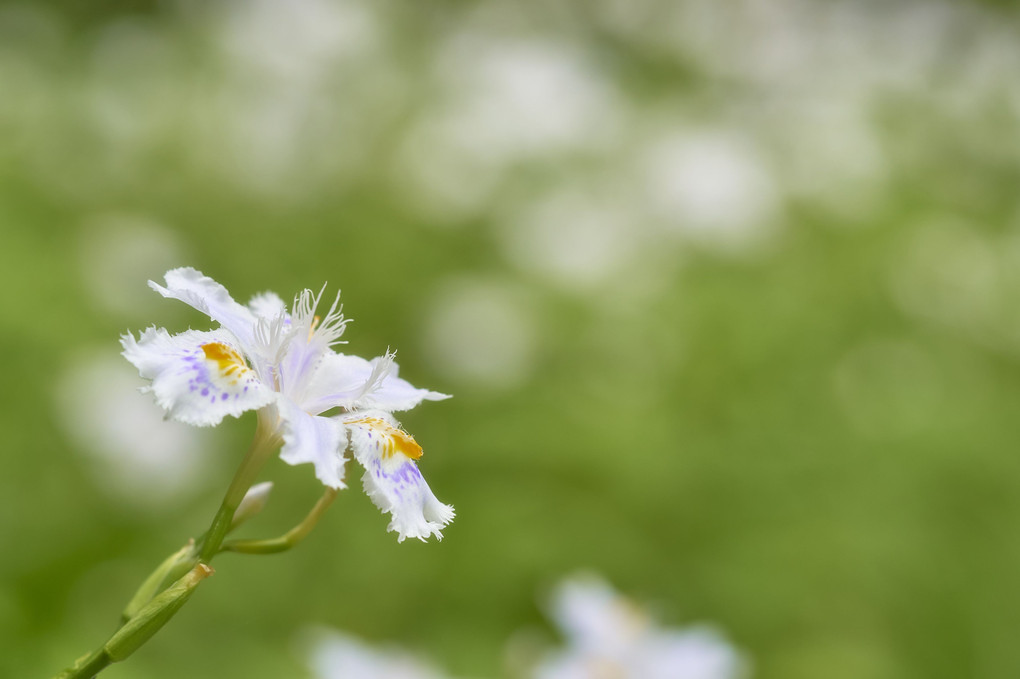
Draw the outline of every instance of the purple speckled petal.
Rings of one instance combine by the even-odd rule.
[[[246,366],[234,343],[233,335],[223,330],[209,332],[189,331],[172,336],[164,329],[148,328],[137,340],[130,334],[122,337],[123,355],[138,368],[141,376],[153,381],[148,390],[154,394],[157,402],[173,419],[197,426],[217,425],[226,415],[237,416],[246,411],[261,408],[276,399],[275,393],[260,382],[254,372]]]
[[[442,528],[451,522],[455,514],[453,508],[440,502],[435,496],[422,476],[413,458],[421,456],[421,449],[411,437],[402,431],[392,417],[381,411],[364,411],[339,418],[346,425],[355,457],[365,470],[362,480],[366,492],[379,509],[392,515],[388,530],[398,532],[398,542],[410,537],[424,540],[433,535],[442,540]]]

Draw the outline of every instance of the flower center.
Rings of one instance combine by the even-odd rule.
[[[381,419],[370,417],[365,417],[355,420],[349,421],[348,424],[363,424],[381,435],[380,441],[383,459],[388,459],[398,452],[411,460],[416,460],[422,457],[423,452],[421,447],[411,435]]]
[[[234,378],[230,384],[236,384],[243,373],[249,370],[243,358],[236,350],[229,346],[218,342],[201,345],[201,348],[207,360],[214,361],[221,376]]]

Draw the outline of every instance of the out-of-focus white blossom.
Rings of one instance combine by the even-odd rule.
[[[312,646],[309,663],[316,679],[443,679],[444,675],[423,660],[403,651],[392,648],[370,646],[359,639],[337,632],[319,632]]]
[[[428,308],[424,336],[425,346],[437,369],[451,378],[465,383],[496,389],[513,388],[529,378],[538,348],[538,334],[537,321],[525,295],[513,286],[493,280],[465,278],[451,280],[436,293]]]
[[[114,495],[135,506],[157,508],[192,488],[207,466],[206,460],[210,447],[210,433],[195,430],[180,423],[164,419],[158,410],[152,408],[151,399],[138,392],[136,373],[112,354],[87,356],[73,363],[58,385],[56,412],[66,434],[90,458],[96,482]]]
[[[577,187],[569,187],[543,196],[506,216],[502,221],[499,236],[509,257],[523,270],[534,273],[558,287],[583,292],[617,282],[639,263],[645,261],[648,235],[641,227],[642,215],[624,198],[612,193]]]
[[[85,289],[89,292],[92,303],[106,311],[125,316],[136,316],[149,308],[152,293],[137,283],[162,273],[180,262],[186,250],[181,238],[173,231],[148,216],[128,213],[104,213],[89,218],[83,226],[79,254],[80,269]],[[96,262],[102,262],[102,266],[96,266]]]
[[[437,51],[435,73],[431,73],[433,93],[410,130],[399,154],[397,176],[404,180],[401,187],[418,206],[438,215],[457,217],[482,211],[507,174],[521,164],[560,161],[575,154],[596,153],[618,144],[626,120],[625,107],[615,85],[582,46],[534,37],[509,38],[487,30],[467,30],[452,35]]]
[[[652,214],[669,230],[683,234],[692,241],[725,250],[740,249],[760,243],[772,232],[779,207],[779,193],[769,167],[751,139],[742,134],[715,130],[692,130],[670,133],[652,140],[643,157],[643,177]]]
[[[746,665],[739,653],[718,633],[706,627],[676,629],[659,627],[647,613],[619,595],[604,582],[594,576],[575,576],[561,583],[554,593],[550,606],[550,614],[566,638],[566,647],[549,655],[534,669],[534,679],[735,679],[746,677]]]

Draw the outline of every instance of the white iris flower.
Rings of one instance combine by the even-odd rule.
[[[342,488],[347,449],[365,469],[363,482],[366,493],[381,510],[392,515],[388,529],[397,532],[401,542],[409,536],[423,540],[432,535],[442,539],[441,529],[454,518],[453,508],[438,501],[424,480],[415,462],[422,454],[422,449],[390,413],[411,409],[424,400],[444,400],[448,395],[414,387],[398,376],[392,353],[370,360],[333,351],[347,323],[336,300],[322,318],[315,313],[322,296],[306,289],[295,298],[291,312],[274,292],[257,295],[245,306],[237,303],[223,286],[193,268],[178,268],[165,274],[165,287],[150,281],[149,286],[164,296],[180,300],[208,315],[221,326],[211,331],[190,330],[174,335],[162,328],[148,327],[137,340],[130,333],[122,337],[123,354],[152,385],[147,387],[170,418],[196,426],[215,426],[226,416],[257,410],[261,428],[282,442],[281,459],[290,464],[313,463],[317,478],[330,488]]]

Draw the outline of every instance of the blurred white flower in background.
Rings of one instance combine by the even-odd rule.
[[[378,23],[370,3],[353,0],[295,0],[282,4],[268,0],[250,0],[227,3],[227,12],[220,30],[225,50],[239,66],[243,63],[268,75],[289,79],[313,80],[328,77],[330,69],[340,60],[364,58],[379,48],[380,36]]]
[[[472,154],[479,162],[506,163],[531,157],[548,157],[565,151],[605,147],[620,130],[623,102],[604,69],[599,68],[583,50],[563,40],[503,39],[495,35],[465,34],[455,36],[438,55],[438,84],[440,96],[446,105],[448,141],[461,151]]]
[[[417,123],[414,130],[403,139],[399,151],[393,159],[392,175],[395,195],[400,197],[413,213],[426,215],[443,226],[456,226],[468,217],[484,213],[487,208],[486,204],[494,193],[502,177],[500,170],[493,164],[484,164],[446,144],[448,135],[444,128],[446,124],[442,118],[432,119],[425,118]]]
[[[713,76],[757,85],[786,95],[814,93],[825,97],[841,93],[867,98],[890,88],[910,90],[926,86],[947,53],[945,48],[952,28],[976,25],[983,17],[968,8],[937,2],[905,2],[881,5],[851,2],[814,3],[807,0],[740,0],[724,4],[706,0],[691,0],[677,5],[671,21],[660,21],[645,28],[678,57],[691,59]]]
[[[309,194],[323,188],[335,189],[338,182],[365,163],[364,157],[395,106],[401,87],[395,82],[384,27],[376,5],[355,0],[300,0],[293,2],[233,2],[211,11],[208,37],[221,63],[216,75],[204,80],[205,89],[192,101],[193,115],[189,131],[189,148],[198,162],[210,167],[242,188],[281,196]]]
[[[732,131],[691,129],[670,133],[651,141],[641,161],[644,170],[641,174],[648,193],[648,203],[653,214],[668,230],[682,234],[694,242],[722,250],[740,250],[765,242],[771,234],[779,207],[780,197],[769,167],[751,139],[741,133]]]
[[[509,285],[492,280],[471,278],[460,278],[451,280],[435,294],[424,317],[424,336],[425,350],[437,371],[452,380],[493,389],[508,389],[519,385],[530,377],[538,348],[538,325],[534,312],[523,293]]]
[[[122,19],[105,26],[96,40],[87,66],[88,70],[82,96],[84,107],[82,112],[101,141],[100,148],[110,155],[110,169],[124,174],[127,180],[132,170],[152,149],[154,141],[170,133],[180,109],[167,103],[174,100],[182,85],[179,77],[181,54],[173,39],[173,35],[156,24]]]
[[[618,280],[643,259],[642,255],[647,243],[647,236],[636,208],[624,198],[609,191],[599,191],[582,187],[569,187],[543,195],[513,211],[503,218],[498,235],[508,257],[524,271],[535,273],[548,282],[565,289],[583,291]]]
[[[534,679],[735,679],[747,676],[745,662],[739,653],[715,631],[704,627],[677,629],[659,627],[647,614],[594,575],[570,577],[557,587],[550,603],[550,614],[565,636],[567,645],[565,649],[551,653],[535,668]]]
[[[208,469],[209,452],[215,440],[215,434],[164,419],[160,411],[152,407],[151,396],[139,392],[136,371],[112,351],[82,357],[73,364],[58,384],[55,410],[66,436],[88,457],[95,482],[113,495],[136,507],[157,509],[181,498],[182,494],[202,490],[199,481]]]
[[[965,219],[937,215],[919,221],[906,235],[903,247],[890,264],[890,286],[893,299],[905,313],[923,321],[934,322],[954,329],[981,343],[995,343],[1004,339],[1003,326],[1008,326],[1013,297],[1005,298],[1008,289],[1006,273],[1013,268],[1015,258],[1009,259],[1010,251],[1016,252],[1016,244],[990,236]],[[1015,333],[1012,339],[1015,345],[1020,335]]]
[[[1017,26],[992,9],[913,1],[884,6],[841,1],[820,4],[801,0],[686,0],[601,0],[592,7],[593,31],[557,30],[558,10],[500,1],[450,10],[408,32],[391,6],[359,0],[258,1],[216,4],[172,3],[157,17],[118,19],[79,43],[70,39],[60,16],[28,5],[0,10],[0,75],[7,95],[0,102],[0,123],[12,130],[10,148],[44,184],[80,199],[145,183],[167,162],[180,182],[216,180],[271,202],[327,197],[359,183],[385,190],[419,217],[450,221],[499,218],[509,210],[525,211],[565,175],[596,168],[620,186],[638,184],[624,213],[717,251],[752,251],[772,237],[790,196],[851,218],[869,216],[897,175],[928,162],[926,142],[910,147],[918,111],[929,126],[942,117],[969,140],[1001,140],[1004,125],[982,125],[980,116],[1004,101],[1019,109]],[[605,270],[605,219],[596,221],[570,257],[561,249],[534,263],[558,285]],[[662,111],[679,101],[716,129],[688,129]],[[511,259],[561,237],[531,229],[532,244],[519,234],[509,239]],[[61,64],[71,57],[84,65],[81,82],[69,87]],[[584,274],[579,262],[587,251],[594,261]]]
[[[883,198],[889,179],[889,158],[879,141],[878,131],[860,107],[834,97],[815,102],[799,100],[778,103],[768,112],[765,135],[775,140],[776,152],[777,180],[788,195],[796,199],[814,202],[834,213],[852,220],[870,217]]]
[[[423,660],[399,649],[388,647],[373,647],[358,639],[335,631],[318,630],[309,634],[313,639],[310,652],[309,664],[316,679],[443,679],[444,675]]]
[[[564,649],[548,653],[536,663],[512,671],[512,675],[536,679],[744,679],[749,676],[747,661],[720,634],[709,628],[700,626],[677,629],[661,627],[642,610],[616,592],[600,578],[592,575],[575,575],[561,582],[557,587],[550,602],[550,615],[564,634],[567,644]],[[313,629],[304,633],[298,644],[317,679],[442,679],[443,675],[428,662],[394,647],[372,646],[347,634],[325,629]]]
[[[107,213],[90,217],[82,227],[78,251],[80,274],[91,302],[107,313],[130,317],[151,310],[151,292],[144,286],[145,282],[180,264],[187,257],[185,245],[177,234],[148,216],[128,213]]]
[[[617,142],[625,125],[624,102],[614,83],[583,48],[566,42],[531,38],[505,38],[495,31],[475,30],[456,32],[437,48],[435,71],[425,76],[435,79],[419,119],[412,125],[398,160],[398,174],[415,202],[435,213],[456,216],[481,211],[505,173],[516,164],[532,161],[561,160],[570,154],[605,150]]]

